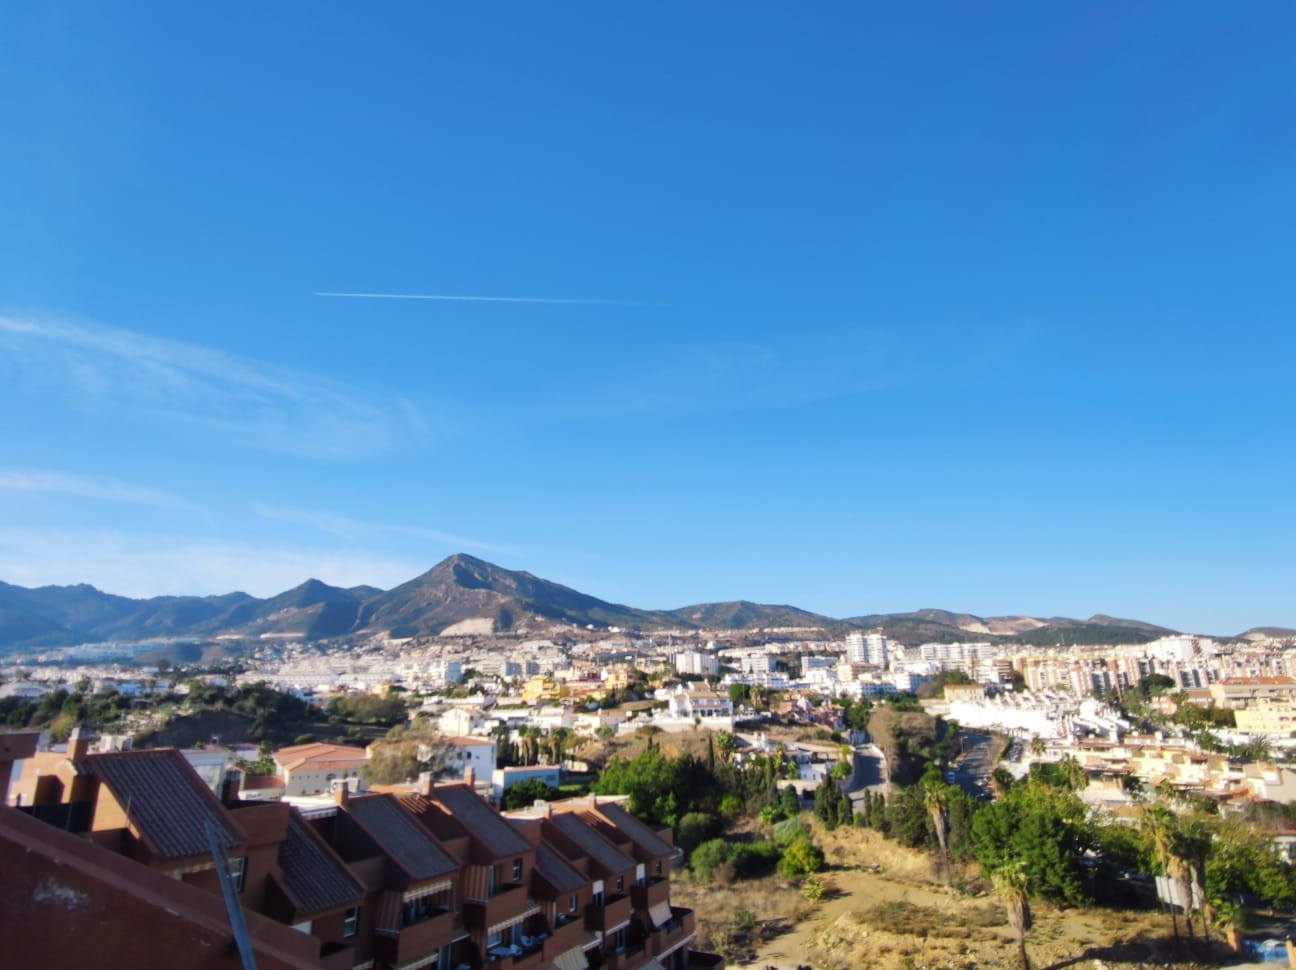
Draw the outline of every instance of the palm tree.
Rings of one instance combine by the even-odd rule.
[[[1213,908],[1205,893],[1206,867],[1212,844],[1211,835],[1199,817],[1182,823],[1176,843],[1176,851],[1181,861],[1189,908],[1196,908],[1194,904],[1200,900],[1202,913],[1201,920],[1203,937],[1209,942],[1209,925],[1214,919]]]
[[[1171,852],[1174,830],[1174,818],[1169,811],[1157,804],[1143,808],[1141,819],[1141,826],[1146,837],[1153,847],[1158,862],[1164,874],[1170,879],[1172,870]],[[1175,939],[1179,941],[1179,934],[1176,914],[1173,901],[1169,905]]]
[[[995,890],[1004,904],[1009,923],[1018,936],[1018,954],[1021,970],[1029,970],[1030,966],[1025,941],[1025,934],[1031,928],[1032,920],[1028,896],[1028,880],[1022,861],[1003,864],[993,872],[992,879]]]
[[[938,783],[933,783],[925,786],[923,794],[924,805],[931,817],[941,852],[946,881],[949,879],[949,861],[947,819],[948,798],[943,786]]]

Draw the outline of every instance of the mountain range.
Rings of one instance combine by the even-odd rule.
[[[0,582],[0,649],[186,637],[203,638],[281,636],[318,640],[385,633],[396,638],[451,633],[507,633],[554,624],[647,631],[673,629],[760,629],[798,627],[880,629],[898,643],[945,642],[974,639],[1049,644],[1144,642],[1175,631],[1152,624],[1097,615],[1086,620],[1016,616],[987,618],[938,610],[832,618],[785,606],[742,601],[700,604],[673,610],[647,610],[611,603],[521,571],[508,570],[465,554],[457,554],[402,585],[386,591],[367,586],[338,588],[313,579],[271,598],[261,599],[239,592],[215,596],[165,596],[138,600],[106,593],[86,584],[27,588]]]

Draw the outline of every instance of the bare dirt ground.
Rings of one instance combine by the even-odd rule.
[[[776,879],[720,887],[702,886],[683,878],[675,893],[677,903],[697,910],[700,948],[712,947],[728,954],[730,964],[787,970],[809,966],[815,970],[953,968],[1017,967],[1016,938],[997,899],[979,886],[974,868],[954,873],[954,882],[965,884],[962,891],[947,887],[927,855],[902,848],[867,830],[841,829],[833,833],[816,833],[832,868],[823,877],[831,891],[828,898],[813,904]],[[1168,966],[1216,966],[1235,961],[1221,944],[1193,952],[1176,948],[1168,918],[1159,913],[1094,908],[1059,910],[1041,904],[1035,907],[1035,924],[1026,938],[1032,968]],[[735,929],[733,914],[745,908],[758,919],[758,930],[748,940]]]

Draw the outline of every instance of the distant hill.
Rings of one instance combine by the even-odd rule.
[[[680,626],[690,628],[737,629],[795,627],[821,627],[839,625],[837,621],[824,616],[807,612],[791,606],[779,605],[765,605],[744,601],[701,604],[669,611],[664,614]]]
[[[507,570],[464,553],[449,557],[429,571],[364,603],[356,625],[363,630],[389,630],[395,636],[434,634],[469,618],[489,618],[497,632],[509,632],[535,618],[569,624],[631,627],[663,625],[658,614],[613,604],[523,572]]]
[[[647,631],[671,629],[749,630],[790,627],[820,627],[837,634],[848,628],[880,630],[898,644],[978,640],[1046,645],[1142,643],[1175,631],[1142,621],[1095,615],[1085,620],[1020,616],[984,617],[935,609],[834,619],[789,606],[738,601],[698,604],[671,610],[648,610],[609,602],[522,571],[511,570],[459,553],[387,592],[367,585],[343,589],[312,579],[266,600],[238,592],[215,596],[171,596],[132,600],[84,585],[29,588],[0,583],[0,650],[119,640],[245,638],[271,636],[313,640],[381,634],[398,637],[433,635],[452,629],[506,633],[553,624]],[[1275,627],[1255,627],[1242,636],[1296,636],[1296,632]]]

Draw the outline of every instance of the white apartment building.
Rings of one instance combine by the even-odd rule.
[[[695,650],[688,650],[675,655],[675,668],[678,674],[696,676],[715,676],[719,674],[719,658],[713,653],[705,653]]]
[[[854,632],[846,635],[846,660],[850,663],[858,663],[871,664],[881,668],[887,668],[889,657],[889,648],[887,638],[881,633],[866,633]]]

